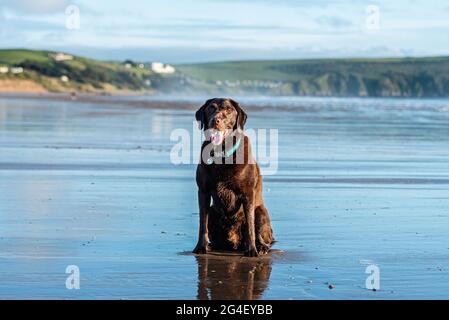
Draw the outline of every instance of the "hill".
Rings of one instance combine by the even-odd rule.
[[[102,61],[50,51],[41,51],[8,49],[0,51],[0,91],[33,91],[72,92],[144,93],[195,94],[222,95],[226,94],[253,95],[257,94],[270,95],[383,97],[449,97],[449,57],[405,58],[363,59],[329,59],[250,61],[242,61],[176,65],[176,73],[168,75],[152,72],[149,63],[128,61]]]
[[[205,88],[209,90],[218,89],[216,91],[236,93],[254,93],[288,95],[331,96],[411,97],[449,97],[449,57],[430,57],[426,58],[351,59],[282,60],[272,61],[245,61],[210,63],[183,65],[176,66],[180,71],[193,80],[202,82]]]
[[[2,84],[14,82],[22,84],[26,81],[34,83],[49,91],[59,92],[68,91],[91,92],[108,92],[112,93],[125,92],[151,92],[158,89],[170,88],[170,81],[160,75],[152,73],[147,65],[130,61],[125,62],[113,62],[100,61],[83,57],[48,51],[40,51],[7,49],[9,50],[0,50],[0,67],[7,68],[8,72],[0,73],[0,90]]]

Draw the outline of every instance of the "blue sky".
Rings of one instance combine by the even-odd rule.
[[[360,57],[449,55],[449,2],[445,0],[379,0],[375,1],[353,0],[309,0],[301,1],[279,0],[146,0],[109,1],[103,0],[90,1],[84,0],[0,0],[0,47],[63,50],[102,59],[121,59],[130,58],[143,61],[160,60],[172,63],[249,59],[344,57]],[[79,29],[71,30],[66,27],[67,15],[65,11],[70,4],[76,5],[80,12]],[[371,5],[378,9],[378,19],[374,16]],[[371,24],[374,18],[375,27]]]

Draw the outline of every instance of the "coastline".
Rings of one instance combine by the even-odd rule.
[[[63,93],[41,92],[0,92],[0,99],[14,99],[41,100],[64,101],[69,101],[75,103],[91,103],[124,106],[136,108],[173,109],[183,109],[192,110],[198,107],[198,104],[179,101],[147,100],[133,100],[132,97],[141,96],[143,95],[140,93],[132,94],[122,93],[124,94],[98,93]],[[112,99],[114,98],[121,98],[119,99]]]
[[[29,79],[0,79],[0,94],[9,93],[15,93],[19,94],[28,93],[32,93],[36,94],[43,93],[48,93],[48,91],[45,87],[38,83]]]
[[[130,96],[148,94],[150,94],[154,91],[148,90],[140,90],[120,89],[108,83],[103,83],[103,89],[97,89],[88,84],[82,85],[69,83],[68,85],[49,77],[42,77],[41,81],[36,81],[32,78],[22,78],[0,77],[0,95],[9,94],[27,95],[30,94],[46,94],[51,95],[66,94],[70,94],[74,93],[78,95],[82,94],[89,95],[115,95],[120,96],[125,95]]]

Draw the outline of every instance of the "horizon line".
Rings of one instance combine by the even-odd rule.
[[[347,56],[325,57],[308,57],[269,59],[264,58],[242,59],[233,59],[213,60],[198,62],[169,63],[173,65],[199,65],[203,64],[226,63],[258,62],[281,61],[308,61],[345,60],[396,60],[419,59],[445,58],[449,58],[449,52],[448,54],[438,55],[418,55],[396,56]],[[150,62],[161,61],[159,60],[138,60],[130,58],[123,58],[122,60],[94,58],[84,55],[71,53],[70,51],[47,49],[33,49],[21,47],[19,48],[9,47],[11,48],[0,48],[0,51],[23,51],[60,52],[69,54],[77,57],[108,62],[122,62],[128,60],[136,62]]]

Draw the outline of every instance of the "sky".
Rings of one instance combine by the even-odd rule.
[[[449,0],[306,0],[302,1],[282,0],[136,0],[119,1],[109,0],[0,0],[0,48],[21,48],[63,51],[106,60],[162,61],[169,63],[187,63],[228,60],[281,59],[340,57],[392,57],[449,55]]]

